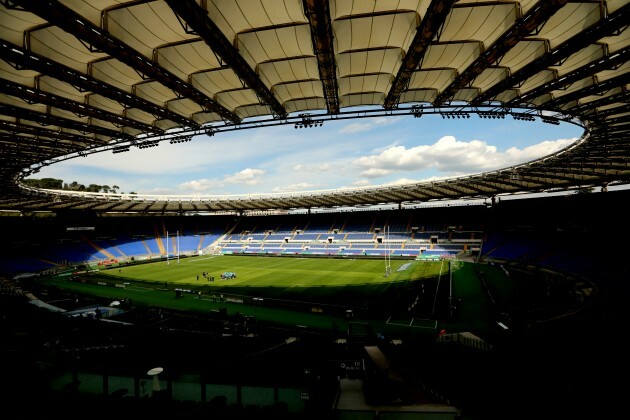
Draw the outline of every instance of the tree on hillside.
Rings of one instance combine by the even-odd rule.
[[[105,185],[91,184],[86,188],[84,184],[80,184],[76,181],[72,181],[70,184],[60,179],[50,178],[43,178],[39,179],[29,178],[22,181],[23,184],[30,187],[37,188],[58,190],[77,191],[97,192],[112,193],[117,193],[120,187],[116,185],[111,186]],[[136,194],[134,191],[129,194]]]
[[[83,191],[86,189],[84,185],[83,184],[79,184],[77,181],[73,181],[69,186],[69,190],[76,191]]]
[[[54,189],[61,190],[63,185],[63,180],[59,179],[49,178],[42,178],[40,179],[27,179],[23,180],[23,183],[34,188],[50,189]]]

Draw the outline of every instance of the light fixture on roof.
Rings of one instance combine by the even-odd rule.
[[[506,112],[500,111],[495,111],[491,110],[493,111],[478,111],[477,113],[480,118],[491,119],[504,119],[505,117]]]
[[[319,120],[313,120],[311,116],[307,114],[299,114],[299,117],[301,117],[301,121],[297,122],[294,127],[295,129],[302,128],[310,128],[319,126],[323,126],[323,121]]]
[[[511,114],[514,120],[529,121],[535,121],[535,117],[533,115],[524,113],[513,113]]]
[[[145,141],[141,143],[138,143],[136,146],[141,149],[149,148],[158,146],[159,145],[159,141],[157,140],[148,140],[150,141]]]
[[[414,105],[411,109],[411,116],[412,114],[414,118],[420,118],[423,114],[423,109],[422,107],[418,105]]]
[[[559,125],[560,123],[557,119],[552,117],[546,116],[541,116],[541,121],[544,123],[555,125]]]
[[[442,118],[453,119],[458,118],[456,119],[463,118],[470,118],[470,117],[469,113],[461,111],[449,111],[445,112],[441,112]]]
[[[175,144],[187,142],[191,141],[193,137],[191,136],[182,136],[180,137],[174,138],[170,140],[170,144]]]
[[[125,145],[123,146],[119,146],[115,147],[112,149],[112,153],[115,154],[120,153],[127,152],[130,150],[130,146],[129,145]]]

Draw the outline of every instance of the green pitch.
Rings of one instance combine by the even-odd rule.
[[[383,326],[393,308],[399,310],[418,290],[423,281],[435,283],[437,278],[447,279],[450,265],[445,261],[392,260],[387,275],[385,259],[353,259],[239,256],[221,256],[201,256],[164,261],[116,266],[80,275],[73,281],[68,275],[39,280],[81,294],[93,295],[114,299],[129,299],[148,306],[203,312],[227,309],[229,313],[239,312],[263,320],[329,329],[343,322],[348,309],[354,309],[356,320],[363,317],[381,320]],[[224,271],[237,273],[236,279],[223,280],[219,277]],[[177,290],[183,290],[181,298],[177,298]]]
[[[332,305],[349,305],[363,307],[373,300],[405,287],[409,282],[436,277],[442,272],[449,271],[447,262],[391,261],[391,269],[387,276],[385,260],[370,259],[351,259],[231,256],[202,256],[184,259],[137,265],[107,270],[103,274],[116,281],[140,282],[158,282],[169,288],[178,287],[200,290],[205,294],[228,294],[300,301]],[[219,277],[225,272],[234,272],[238,276],[234,279],[224,280]]]
[[[384,260],[275,257],[238,256],[201,256],[190,258],[135,265],[102,272],[109,276],[142,281],[160,281],[175,285],[195,287],[208,282],[201,273],[207,273],[215,279],[211,286],[217,288],[252,287],[304,287],[377,285],[432,277],[447,269],[446,263],[439,262],[399,261],[391,261],[391,273],[385,277],[386,264]],[[224,272],[236,272],[237,279],[221,280],[220,275]]]

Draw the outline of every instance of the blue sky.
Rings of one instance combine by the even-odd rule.
[[[546,155],[565,147],[582,135],[583,128],[563,122],[558,126],[539,122],[516,121],[508,115],[505,119],[482,119],[473,114],[469,119],[444,119],[438,115],[425,115],[420,119],[405,115],[347,120],[325,121],[322,127],[295,129],[293,125],[266,127],[220,133],[212,137],[197,136],[190,142],[175,144],[164,141],[157,147],[145,149],[131,148],[131,152],[115,154],[108,151],[66,161],[43,168],[34,178],[52,177],[68,182],[76,181],[82,184],[117,185],[120,192],[135,192],[141,194],[215,195],[305,191],[405,183],[470,174],[499,169]]]

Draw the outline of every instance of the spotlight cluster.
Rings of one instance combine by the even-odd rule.
[[[146,141],[137,145],[138,148],[143,149],[148,148],[155,147],[159,145],[159,141],[157,140],[149,140],[151,141]]]
[[[414,105],[411,109],[411,116],[412,114],[414,118],[420,118],[423,114],[423,109],[422,107],[418,105]]]
[[[128,146],[119,146],[115,147],[112,149],[112,153],[115,154],[120,153],[127,152],[130,150],[130,146],[126,145]]]
[[[505,118],[505,114],[504,112],[492,111],[478,111],[477,113],[480,118],[491,119],[503,119]]]
[[[175,144],[187,142],[192,140],[192,136],[184,136],[176,138],[170,140],[170,144]]]
[[[535,117],[533,115],[527,114],[511,114],[514,120],[529,121],[535,121]]]
[[[301,114],[298,116],[300,116],[302,120],[300,122],[296,123],[294,127],[295,129],[302,128],[308,128],[320,126],[320,127],[323,126],[323,121],[319,120],[313,120],[312,117],[307,114]]]
[[[541,121],[544,123],[556,125],[558,125],[561,123],[555,118],[545,116],[541,116]]]
[[[442,112],[441,115],[443,119],[446,118],[448,119],[453,118],[453,119],[458,118],[470,118],[470,117],[469,113],[461,111],[452,111],[450,112]]]

